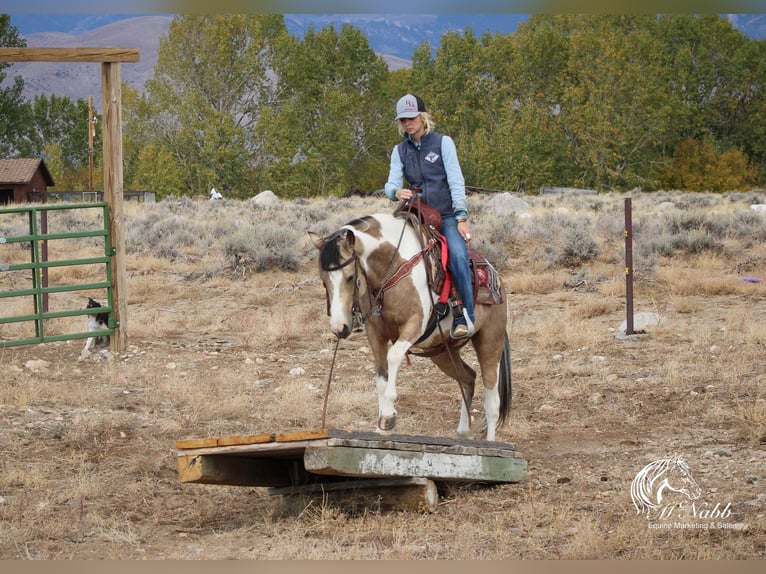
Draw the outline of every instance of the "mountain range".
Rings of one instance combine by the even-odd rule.
[[[127,63],[122,66],[122,80],[142,92],[145,83],[153,74],[160,38],[167,34],[173,16],[158,14],[139,15],[95,14],[64,15],[60,14],[11,14],[11,25],[17,28],[29,47],[89,47],[108,46],[138,48],[140,55],[139,63]],[[285,24],[291,34],[300,37],[310,28],[318,30],[332,24],[338,29],[345,23],[352,24],[366,36],[372,49],[383,57],[390,69],[409,68],[414,50],[425,41],[434,49],[438,48],[442,35],[448,31],[464,31],[469,27],[478,37],[486,32],[512,34],[529,16],[522,14],[285,14]],[[96,106],[100,108],[100,66],[92,64],[18,62],[7,70],[6,85],[15,75],[21,75],[25,81],[24,98],[31,99],[38,94],[54,94],[75,100],[93,95]],[[754,39],[766,38],[766,15],[758,14],[724,14],[739,31]]]

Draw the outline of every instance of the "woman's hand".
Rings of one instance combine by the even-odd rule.
[[[414,195],[413,191],[409,189],[398,189],[395,193],[395,197],[400,200],[407,200],[411,199]]]
[[[470,243],[472,237],[470,227],[467,221],[459,221],[457,227],[459,232],[466,242],[466,243]]]

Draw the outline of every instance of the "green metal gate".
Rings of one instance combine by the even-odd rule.
[[[31,288],[0,292],[0,299],[14,297],[33,297],[34,313],[0,318],[0,325],[21,322],[34,322],[36,336],[17,340],[0,340],[0,348],[55,341],[86,338],[92,336],[111,335],[119,325],[113,318],[112,256],[116,253],[110,240],[107,202],[96,203],[28,206],[0,210],[0,216],[13,213],[26,214],[28,222],[28,234],[10,237],[0,237],[0,273],[21,270],[32,270]],[[99,313],[109,313],[108,329],[91,332],[87,331],[50,335],[45,334],[45,319],[86,315],[94,311],[83,308],[48,312],[48,294],[94,289],[107,289],[108,304],[98,309]],[[57,210],[73,210],[78,209],[101,209],[103,214],[104,229],[56,233],[47,233],[47,212]],[[82,238],[87,237],[104,237],[104,256],[87,258],[47,261],[47,242],[53,240]],[[50,288],[47,284],[47,272],[48,268],[81,265],[104,264],[106,281],[93,283],[61,285]],[[15,243],[29,243],[30,259],[29,263],[9,264],[2,263],[2,246]]]

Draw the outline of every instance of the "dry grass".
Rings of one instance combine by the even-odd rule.
[[[372,504],[351,511],[328,500],[280,500],[257,488],[181,484],[177,479],[175,440],[318,427],[334,342],[327,330],[324,293],[316,275],[313,248],[301,234],[309,227],[325,234],[357,214],[392,209],[386,199],[300,201],[264,213],[243,202],[200,203],[186,202],[126,206],[131,236],[128,261],[129,349],[121,357],[96,354],[79,361],[82,340],[0,349],[0,558],[11,559],[561,559],[721,559],[766,557],[766,404],[763,365],[766,331],[765,284],[742,281],[741,276],[764,278],[764,222],[740,216],[753,196],[637,195],[632,203],[639,231],[648,226],[661,251],[643,257],[635,282],[635,312],[655,312],[667,318],[638,340],[624,341],[614,337],[625,316],[625,274],[619,256],[622,237],[617,215],[622,197],[529,197],[530,217],[517,219],[506,237],[491,235],[492,246],[510,246],[501,271],[510,293],[509,328],[513,357],[513,413],[498,439],[518,443],[530,469],[523,483],[500,486],[445,484],[436,513],[381,512]],[[732,502],[735,522],[748,524],[745,530],[653,530],[632,506],[629,482],[646,463],[678,452],[685,454],[707,501]],[[426,360],[414,358],[399,380],[399,433],[453,436],[458,418],[457,387]],[[355,335],[341,344],[329,397],[329,426],[355,431],[372,431],[377,407],[371,354],[362,335]],[[271,259],[290,262],[283,250],[299,254],[299,269],[256,271],[257,253],[249,253],[250,267],[228,257],[221,240],[229,228],[259,229],[266,225],[284,228],[285,246],[271,246]],[[567,269],[558,264],[567,237],[555,229],[576,220],[598,243],[598,255]],[[672,239],[667,227],[696,221],[718,239],[710,250],[665,252]],[[477,236],[498,233],[500,214],[477,208],[471,224]],[[97,269],[56,270],[55,281],[97,281]],[[64,294],[55,305],[80,307],[86,293]],[[0,248],[0,261],[23,262],[26,251]],[[27,303],[0,299],[0,315],[18,313]],[[482,390],[474,402],[474,437],[480,437]],[[9,289],[24,277],[0,274],[0,289]],[[99,252],[93,241],[70,251],[78,256]],[[21,326],[0,325],[0,338],[16,337]],[[196,233],[175,231],[175,242],[160,232],[185,228]],[[465,360],[477,367],[470,349]],[[674,200],[679,207],[657,207]]]

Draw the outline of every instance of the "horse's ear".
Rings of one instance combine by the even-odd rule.
[[[317,249],[321,250],[325,243],[325,239],[320,236],[314,232],[309,230],[307,232],[311,240]]]
[[[346,229],[343,235],[343,239],[344,241],[348,241],[349,245],[352,249],[355,244],[355,235],[352,230],[348,229]]]

